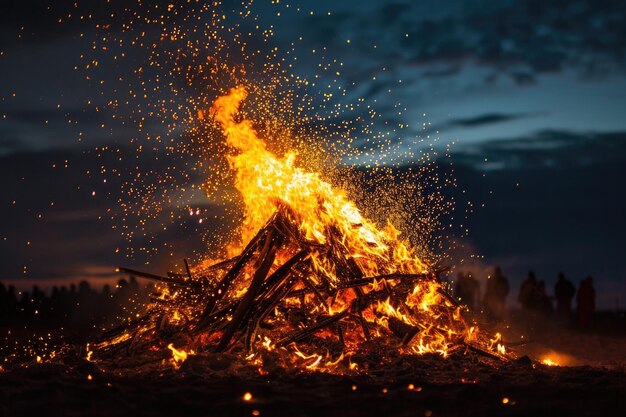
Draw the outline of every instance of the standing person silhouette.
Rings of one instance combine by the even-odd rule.
[[[592,277],[589,276],[582,280],[578,289],[577,300],[577,308],[578,324],[582,327],[589,327],[595,308],[595,290],[592,283]]]
[[[521,285],[517,300],[521,304],[523,309],[529,311],[537,309],[538,305],[538,285],[536,277],[532,269],[528,274],[527,278]]]
[[[467,277],[466,285],[468,290],[467,290],[469,298],[469,305],[471,309],[478,310],[480,301],[480,284],[478,280],[470,273]]]
[[[509,282],[505,276],[504,276],[500,267],[496,266],[494,270],[494,275],[488,279],[483,302],[487,313],[491,317],[498,320],[502,319],[504,315],[506,298],[510,290]]]
[[[547,295],[545,283],[543,280],[540,280],[537,285],[537,296],[538,308],[541,313],[547,316],[552,315],[553,309],[551,298]]]
[[[572,315],[572,301],[577,291],[571,281],[567,280],[561,271],[558,275],[558,279],[554,288],[554,294],[557,302],[556,313],[559,320],[565,322],[569,321]]]
[[[454,289],[454,296],[458,299],[471,310],[477,309],[480,283],[469,273],[458,272],[457,278]]]

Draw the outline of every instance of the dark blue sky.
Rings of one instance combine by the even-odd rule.
[[[492,1],[484,0],[444,1],[319,0],[287,3],[256,2],[253,8],[265,25],[273,25],[275,44],[284,50],[297,41],[298,62],[293,71],[314,81],[318,90],[343,88],[347,96],[336,95],[338,103],[363,98],[374,104],[384,122],[409,125],[393,138],[394,155],[370,154],[350,163],[364,164],[374,160],[408,161],[428,144],[443,150],[449,144],[459,186],[453,193],[460,213],[457,220],[469,228],[469,235],[458,237],[465,249],[452,253],[452,262],[470,259],[481,273],[500,263],[516,287],[528,269],[535,269],[550,287],[561,269],[576,282],[589,273],[595,277],[601,305],[607,308],[626,304],[626,229],[623,185],[626,175],[626,7],[622,1],[568,1],[560,0]],[[106,184],[98,173],[103,161],[93,147],[110,145],[123,146],[136,132],[112,123],[107,112],[93,110],[110,99],[86,77],[80,55],[89,49],[95,33],[93,24],[109,10],[93,2],[79,2],[73,14],[92,13],[91,22],[66,18],[69,2],[35,0],[11,3],[3,9],[0,25],[0,176],[4,185],[0,205],[0,281],[47,284],[80,279],[110,280],[112,267],[130,262],[115,250],[124,245],[118,231],[111,228],[106,210],[116,204],[121,178],[109,177]],[[163,234],[181,254],[203,242],[183,229]],[[317,70],[322,50],[324,60],[342,62],[340,75]],[[132,69],[102,66],[108,84]],[[154,258],[146,269],[163,267]]]

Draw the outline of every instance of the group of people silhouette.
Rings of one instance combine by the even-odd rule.
[[[112,290],[110,285],[104,285],[101,291],[94,290],[87,281],[81,281],[78,285],[72,284],[68,287],[64,286],[54,286],[49,294],[35,285],[31,291],[17,291],[14,286],[6,286],[0,282],[0,326],[6,326],[13,327],[23,325],[46,327],[62,327],[67,325],[76,328],[87,327],[102,323],[123,314],[131,309],[147,296],[147,290],[141,287],[133,276],[130,280],[121,279]]]
[[[517,301],[523,310],[534,315],[538,313],[547,316],[553,316],[564,322],[569,322],[574,319],[579,326],[587,328],[590,324],[595,308],[595,291],[592,278],[589,276],[582,280],[577,291],[573,283],[560,272],[554,287],[554,292],[552,297],[547,294],[545,281],[537,279],[533,271],[529,271],[528,276],[522,283],[517,297]],[[482,311],[489,317],[496,320],[503,319],[506,309],[506,299],[510,291],[510,285],[508,279],[504,276],[500,267],[495,267],[493,274],[487,277],[485,291],[481,300],[480,295],[480,282],[469,272],[459,272],[454,287],[454,296],[471,310],[476,311]],[[576,308],[574,311],[573,305],[574,297],[576,301]],[[552,301],[557,301],[555,309]]]

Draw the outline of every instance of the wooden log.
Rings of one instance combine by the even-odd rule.
[[[271,300],[275,295],[276,289],[289,275],[303,258],[309,253],[308,249],[304,249],[296,254],[272,273],[263,283],[256,301],[261,305],[266,303],[260,303],[264,300],[270,299],[271,309],[287,294],[279,293],[280,297],[274,301]],[[237,300],[212,313],[206,320],[207,326],[214,322],[225,316],[230,316],[236,310],[240,300]],[[292,288],[296,281],[289,287]],[[261,308],[261,312],[266,309]]]
[[[256,300],[259,306],[258,310],[260,315],[267,307],[261,307],[267,304],[272,304],[272,308],[287,294],[279,293],[280,297],[274,301],[272,299],[276,297],[274,294],[282,282],[292,273],[295,266],[308,254],[308,250],[304,250],[299,252],[282,265],[275,271],[264,281]],[[205,321],[207,327],[224,317],[233,314],[241,300],[236,300],[207,317]],[[204,328],[199,328],[194,333],[198,333],[204,330]],[[296,283],[294,282],[290,288]],[[269,298],[270,302],[266,302]]]
[[[252,342],[256,334],[258,328],[261,324],[273,310],[278,303],[283,300],[285,296],[299,280],[299,276],[289,266],[289,272],[287,273],[276,271],[271,275],[278,277],[283,277],[280,281],[265,293],[255,312],[251,313],[251,318],[247,327],[245,348],[248,353],[252,348]],[[297,254],[289,261],[293,261],[293,265],[297,264],[297,259],[301,257]]]
[[[304,288],[292,291],[285,295],[286,298],[297,298],[303,295],[305,295],[313,292],[310,288]],[[323,288],[324,287],[318,286],[317,285],[318,290],[322,290]]]
[[[249,286],[246,292],[242,297],[240,301],[229,325],[226,329],[222,337],[215,350],[217,352],[223,351],[229,344],[232,337],[247,316],[254,300],[274,261],[277,248],[282,244],[282,239],[279,234],[275,239],[273,231],[266,236],[260,263],[259,263]]]
[[[283,286],[279,288],[271,295],[266,297],[264,301],[261,305],[258,310],[259,313],[258,320],[260,324],[272,311],[284,298],[287,293],[293,288],[300,278],[292,276],[285,282]]]
[[[362,271],[354,259],[341,242],[345,240],[340,231],[336,225],[329,225],[326,229],[328,244],[330,248],[329,252],[329,256],[336,264],[336,276],[344,281],[350,281],[359,279],[363,277],[363,273]]]
[[[267,294],[275,289],[275,287],[281,283],[289,273],[291,273],[297,266],[309,253],[309,248],[300,251],[292,257],[282,265],[267,278],[263,284],[259,294]]]
[[[254,302],[259,306],[255,309],[250,309],[248,314],[250,317],[245,317],[244,322],[250,322],[246,329],[246,351],[250,351],[251,347],[251,342],[259,325],[279,302],[283,299],[285,294],[293,287],[297,281],[295,278],[290,281],[282,291],[279,289],[282,284],[290,275],[293,271],[294,267],[308,254],[308,249],[304,249],[292,257],[267,278],[259,291],[260,294]]]
[[[357,296],[352,302],[350,308],[352,312],[357,313],[361,312],[370,306],[369,305],[377,301],[387,298],[387,294],[385,290],[381,290],[377,291],[373,291],[366,294],[358,291]]]
[[[293,287],[298,282],[298,278],[294,277],[290,277],[285,283],[282,288],[277,289],[271,297],[267,297],[262,305],[250,321],[246,342],[246,351],[250,351],[252,347],[251,343],[254,338],[258,328],[272,311],[275,307]]]
[[[448,266],[439,266],[433,270],[432,274],[435,279],[439,280],[441,275],[442,274],[446,272],[450,271],[451,268]]]
[[[386,280],[398,280],[410,282],[414,280],[425,280],[429,278],[427,274],[389,274],[385,275],[381,275],[372,277],[367,277],[356,280],[343,283],[336,288],[340,290],[350,289],[359,287],[363,287],[371,284],[375,281]],[[308,287],[291,292],[287,297],[299,297],[300,295],[312,293],[312,289]],[[316,286],[317,291],[322,291],[327,288],[324,286]],[[392,290],[397,287],[392,288],[387,288],[387,290]]]
[[[252,257],[260,242],[273,228],[273,224],[276,218],[277,214],[275,213],[266,224],[248,244],[233,266],[216,286],[210,294],[203,311],[196,326],[198,328],[203,328],[206,320],[210,315],[218,302],[224,295],[234,280]]]
[[[486,350],[472,344],[468,343],[464,343],[464,346],[471,351],[480,355],[483,356],[499,361],[505,361],[507,360],[503,356],[492,353]]]
[[[140,317],[130,320],[126,323],[121,324],[100,334],[100,336],[96,339],[101,342],[107,339],[118,336],[121,333],[130,329],[137,326],[142,325],[153,319],[154,315],[149,313]]]
[[[420,329],[405,322],[395,317],[391,316],[392,317],[388,317],[388,327],[397,337],[401,339],[403,344],[407,345],[416,334],[419,333]]]
[[[343,349],[344,347],[345,349],[345,343],[344,330],[342,325],[343,324],[338,322],[335,326],[335,330],[337,333],[337,337],[338,335],[339,342]]]
[[[191,270],[189,266],[188,260],[185,257],[184,259],[184,263],[187,274],[189,280],[193,280]]]
[[[326,301],[322,295],[320,291],[310,280],[307,276],[303,274],[300,278],[300,280],[315,296],[315,297],[318,301],[320,303],[328,310],[328,305]]]
[[[169,277],[165,277],[158,275],[150,273],[135,270],[130,268],[118,267],[116,271],[132,276],[137,277],[144,278],[169,284],[184,287],[190,287],[192,283],[175,278]]]
[[[387,274],[362,278],[347,282],[341,285],[340,288],[350,288],[359,287],[371,284],[375,281],[390,280],[396,280],[411,281],[426,280],[430,279],[430,274],[412,274],[394,273],[392,274]]]
[[[291,240],[293,244],[300,246],[306,246],[302,244],[306,242],[304,237],[297,227],[297,221],[295,216],[294,218],[294,213],[286,208],[287,207],[283,205],[278,208],[280,215],[276,223],[276,227],[279,231],[282,234],[288,239],[286,240]]]
[[[236,262],[240,257],[241,256],[236,256],[231,258],[217,263],[212,265],[207,268],[208,271],[214,271],[227,268],[228,267]]]
[[[198,334],[203,332],[214,325],[218,322],[233,314],[237,307],[239,301],[231,303],[224,307],[214,312],[203,321],[203,325],[201,326],[196,325],[191,333]]]
[[[328,317],[311,326],[305,328],[301,330],[297,331],[286,337],[280,340],[276,345],[276,347],[283,347],[288,345],[293,342],[296,342],[308,336],[313,334],[318,331],[335,323],[342,319],[348,315],[348,311],[347,310]]]
[[[362,327],[365,338],[369,341],[371,338],[370,332],[365,319],[362,312],[362,309],[358,309],[357,313],[361,327]],[[357,300],[363,298],[364,294],[361,288],[357,287],[352,290],[354,290],[356,295],[357,295]]]
[[[436,292],[442,296],[455,307],[461,307],[461,305],[459,301],[454,299],[453,297],[444,290],[440,288],[438,288]]]

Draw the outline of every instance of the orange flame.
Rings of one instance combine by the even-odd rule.
[[[190,351],[189,353],[184,350],[180,350],[175,348],[172,342],[167,347],[172,353],[172,361],[175,366],[178,367],[185,361],[186,361],[189,355],[193,355],[195,351]]]
[[[541,363],[548,366],[560,366],[558,362],[555,361],[550,358],[545,358],[541,360]]]
[[[237,87],[230,90],[230,94],[218,98],[213,104],[211,112],[222,127],[229,145],[240,152],[229,157],[229,161],[236,174],[235,185],[243,197],[245,205],[245,217],[242,233],[242,241],[246,243],[276,210],[279,203],[285,203],[300,215],[299,229],[308,240],[322,244],[331,239],[329,227],[335,227],[339,235],[346,240],[342,242],[364,273],[372,275],[397,272],[422,273],[427,271],[427,265],[415,256],[407,244],[398,240],[399,231],[390,224],[379,230],[375,224],[362,216],[358,208],[343,192],[322,179],[318,173],[307,172],[301,168],[295,166],[296,156],[295,152],[288,152],[281,158],[269,151],[264,141],[259,138],[250,120],[235,121],[235,116],[247,93],[245,87]],[[332,267],[314,259],[314,266],[334,279]]]

